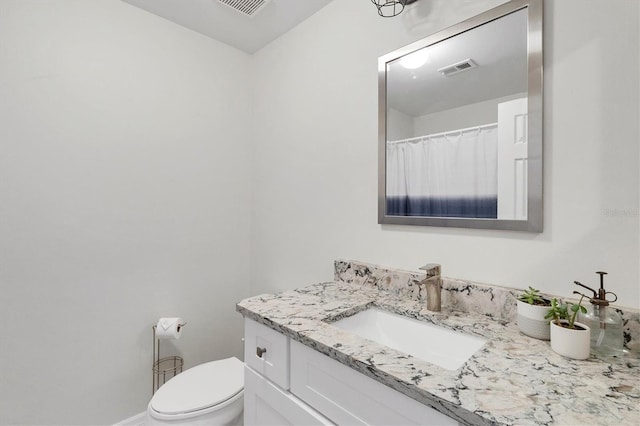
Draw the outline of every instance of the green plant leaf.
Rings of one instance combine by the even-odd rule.
[[[529,286],[528,290],[524,290],[522,294],[517,299],[521,301],[532,305],[539,304],[545,305],[545,299],[539,294],[539,290]]]

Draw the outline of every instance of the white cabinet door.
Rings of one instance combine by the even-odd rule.
[[[245,346],[244,355],[245,363],[268,379],[274,382],[285,390],[289,390],[289,339],[288,337],[252,320],[245,318]]]
[[[294,426],[303,425],[334,425],[330,421],[302,402],[288,392],[284,391],[270,382],[250,368],[245,366],[244,413],[244,421],[246,426],[265,426],[269,425],[278,426],[290,425]]]
[[[457,426],[459,422],[398,392],[326,356],[295,341],[291,341],[291,392],[334,422],[341,425],[446,425]]]

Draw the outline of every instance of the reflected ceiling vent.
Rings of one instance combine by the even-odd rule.
[[[471,59],[468,59],[440,68],[437,71],[441,73],[444,76],[451,76],[473,68],[477,67],[477,64]]]
[[[241,13],[246,16],[252,17],[260,11],[271,0],[217,0],[221,3]]]

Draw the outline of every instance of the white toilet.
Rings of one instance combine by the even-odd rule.
[[[171,379],[157,390],[148,405],[145,425],[243,425],[243,407],[244,363],[234,357],[226,359],[205,363],[189,369]]]

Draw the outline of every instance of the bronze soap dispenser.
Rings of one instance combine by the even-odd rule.
[[[609,307],[609,303],[617,301],[617,295],[612,292],[607,292],[604,287],[604,276],[608,273],[600,271],[595,273],[600,274],[600,289],[597,291],[575,280],[574,283],[593,292],[593,297],[590,299],[591,305],[586,314],[580,314],[580,321],[591,327],[591,353],[604,356],[621,356],[623,353],[623,337],[622,318],[614,309]],[[605,297],[610,294],[616,297],[610,301]]]

